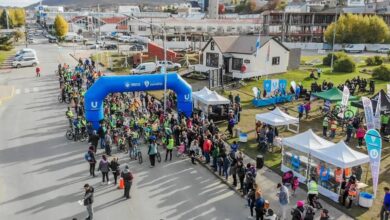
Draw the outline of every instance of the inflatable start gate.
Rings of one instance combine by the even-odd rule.
[[[84,103],[85,114],[87,121],[92,123],[94,128],[96,130],[100,127],[99,123],[104,117],[104,111],[103,102],[106,96],[110,93],[142,91],[163,90],[164,88],[164,74],[149,74],[145,75],[115,76],[104,76],[100,78],[89,88],[85,94],[85,105]],[[169,73],[167,76],[167,83],[166,88],[174,91],[177,96],[177,102],[178,112],[183,113],[185,116],[190,117],[192,113],[192,87],[176,73]]]

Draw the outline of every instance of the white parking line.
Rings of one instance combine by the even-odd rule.
[[[15,94],[18,95],[21,93],[21,89],[15,89]]]

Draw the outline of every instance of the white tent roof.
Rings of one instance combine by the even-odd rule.
[[[310,129],[309,130],[291,137],[283,138],[282,141],[283,145],[290,147],[305,153],[311,153],[312,151],[332,146],[335,143],[326,140],[320,137],[316,134]]]
[[[367,155],[351,149],[348,145],[346,145],[344,141],[340,141],[340,142],[336,144],[326,148],[318,149],[312,152],[312,155],[315,157],[341,168],[348,168],[369,162],[369,156]]]
[[[230,103],[230,100],[218,94],[217,92],[209,90],[208,88],[204,87],[203,89],[197,92],[193,92],[193,99],[203,103],[207,105],[211,105],[228,104]]]
[[[273,126],[277,126],[293,124],[299,124],[299,119],[291,116],[282,111],[277,107],[273,111],[261,114],[256,114],[256,120],[259,121],[266,123]]]

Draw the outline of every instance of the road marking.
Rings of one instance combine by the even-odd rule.
[[[39,90],[39,88],[38,87],[34,87],[33,90],[33,92],[38,92]]]
[[[16,95],[19,95],[21,93],[21,89],[16,89],[15,92]]]
[[[25,88],[24,91],[24,93],[29,93],[30,91],[30,89],[29,88]]]

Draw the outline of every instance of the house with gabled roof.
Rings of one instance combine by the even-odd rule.
[[[202,50],[203,64],[206,68],[221,68],[225,75],[230,75],[234,78],[251,78],[266,75],[286,72],[289,64],[289,58],[290,50],[274,37],[261,36],[261,37],[253,35],[243,35],[239,36],[216,36],[211,38],[207,43]],[[260,41],[259,45],[256,43]]]

